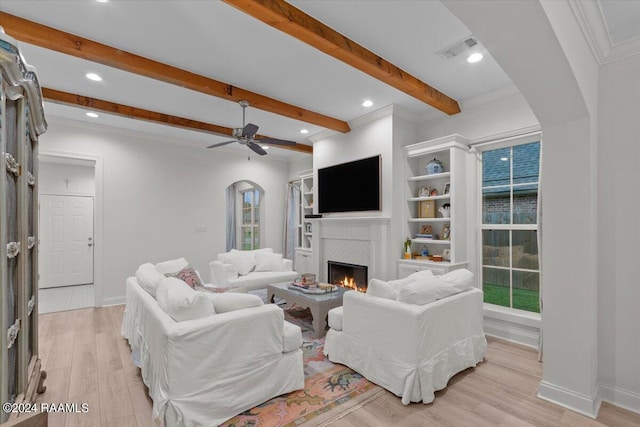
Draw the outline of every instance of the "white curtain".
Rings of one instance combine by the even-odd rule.
[[[543,276],[542,253],[543,248],[542,229],[543,225],[542,208],[542,189],[543,185],[542,162],[543,143],[540,140],[540,147],[538,188],[537,211],[537,228],[539,275],[539,301],[540,315],[543,316]],[[538,361],[542,361],[543,353],[543,332],[542,321],[540,327],[538,350]]]
[[[287,185],[287,197],[285,211],[284,244],[283,253],[285,258],[290,259],[294,259],[295,255],[296,239],[296,217],[297,205],[296,201],[300,199],[300,189],[296,182],[289,182]]]
[[[226,194],[226,252],[236,248],[236,187],[235,183],[227,187]]]

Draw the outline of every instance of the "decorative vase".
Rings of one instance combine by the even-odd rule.
[[[435,158],[432,160],[426,165],[425,170],[426,174],[428,175],[432,174],[436,174],[444,172],[443,163],[438,160]]]

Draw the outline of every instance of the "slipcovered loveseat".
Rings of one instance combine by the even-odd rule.
[[[272,247],[248,251],[240,251],[233,249],[229,252],[222,253],[217,255],[217,260],[210,262],[210,276],[213,287],[220,288],[234,288],[233,290],[245,292],[258,289],[265,288],[270,284],[292,281],[299,276],[293,269],[293,262],[279,254],[273,253]]]
[[[151,264],[145,264],[138,269],[135,277],[129,277],[126,282],[126,306],[121,333],[128,340],[134,354],[138,356],[142,376],[153,402],[153,418],[167,426],[213,426],[279,395],[304,388],[304,381],[301,332],[299,327],[286,322],[282,310],[274,304],[264,305],[261,299],[254,295],[230,293],[220,294],[195,290],[179,279],[165,276]]]
[[[419,402],[428,403],[434,400],[434,391],[445,388],[450,378],[457,373],[482,361],[487,345],[482,326],[482,313],[483,295],[481,290],[471,287],[472,273],[467,270],[457,270],[436,278],[429,270],[415,273],[407,278],[387,283],[374,279],[370,282],[366,294],[350,290],[343,295],[343,306],[330,311],[328,316],[330,329],[326,336],[324,352],[331,361],[348,366],[368,379],[402,398],[402,403]]]

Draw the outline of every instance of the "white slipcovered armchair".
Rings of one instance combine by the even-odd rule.
[[[345,292],[343,306],[329,311],[329,330],[326,336],[324,352],[332,362],[344,364],[370,380],[402,398],[402,403],[419,402],[428,403],[434,401],[434,391],[445,388],[450,378],[457,373],[475,365],[483,360],[486,344],[482,326],[483,316],[482,312],[483,292],[470,286],[473,275],[467,270],[448,273],[457,279],[464,279],[464,284],[448,283],[437,277],[412,277],[387,283],[372,279],[366,294],[354,291]],[[438,281],[444,283],[443,289],[428,289]]]

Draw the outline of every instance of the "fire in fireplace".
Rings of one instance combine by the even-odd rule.
[[[328,273],[329,283],[357,290],[361,292],[365,292],[367,287],[368,279],[368,268],[367,266],[344,263],[332,261],[328,261]]]

